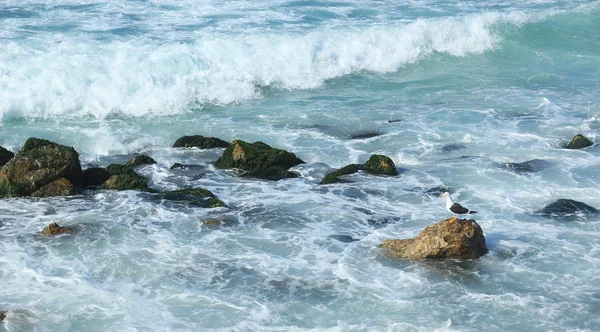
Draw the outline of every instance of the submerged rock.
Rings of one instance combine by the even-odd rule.
[[[133,167],[141,165],[145,165],[156,164],[156,161],[152,158],[148,156],[144,155],[140,155],[135,157],[126,163],[125,166],[129,167]]]
[[[170,168],[170,170],[178,169],[182,169],[186,168],[184,164],[183,166],[181,163],[174,163]]]
[[[42,230],[42,234],[46,236],[54,236],[58,235],[71,233],[73,230],[72,228],[64,227],[59,226],[56,222],[52,222]]]
[[[381,175],[398,175],[398,172],[394,163],[389,157],[382,155],[372,155],[368,161],[363,165],[363,170],[370,174]]]
[[[593,145],[593,142],[584,136],[580,134],[579,134],[574,137],[572,141],[565,146],[565,148],[570,149],[579,149],[587,147]]]
[[[61,178],[66,178],[73,186],[79,186],[81,182],[82,171],[80,165],[78,153],[71,147],[60,145],[46,140],[34,138],[29,138],[19,153],[6,164],[0,171],[0,198],[7,197],[15,197],[30,196],[35,192],[46,185]]]
[[[3,322],[6,317],[6,312],[0,311],[0,323],[4,323]]]
[[[259,178],[269,180],[281,180],[279,179],[298,177],[296,173],[288,171],[289,168],[304,163],[301,159],[297,158],[295,154],[284,150],[273,148],[262,142],[249,143],[241,140],[234,140],[214,163],[215,167],[222,169],[239,169],[245,172],[241,176]]]
[[[233,224],[235,223],[231,220],[223,219],[211,219],[203,221],[203,225],[208,227],[210,228],[227,227],[235,225]]]
[[[148,181],[145,177],[141,176],[134,171],[130,168],[124,165],[116,164],[110,164],[106,169],[110,176],[100,187],[100,189],[123,190],[137,190],[148,191]]]
[[[83,171],[82,180],[82,187],[99,186],[108,180],[112,174],[107,171],[106,169],[98,167],[92,167],[94,168],[89,168]]]
[[[362,169],[362,165],[358,164],[351,164],[332,172],[328,174],[324,177],[320,183],[321,184],[328,184],[340,182],[339,176],[347,175],[356,173],[357,172]]]
[[[0,168],[3,166],[14,157],[14,153],[0,146]]]
[[[173,146],[174,148],[181,147],[194,147],[202,149],[221,148],[226,148],[229,146],[229,142],[227,142],[218,138],[212,137],[206,137],[199,135],[195,135],[193,136],[184,136],[176,140]]]
[[[441,151],[444,152],[451,152],[461,150],[466,148],[467,147],[466,145],[458,144],[449,144],[441,147]]]
[[[45,185],[31,194],[32,197],[45,197],[68,196],[72,196],[77,194],[77,191],[68,179],[64,178],[60,178],[50,183]]]
[[[379,132],[361,132],[363,133],[359,133],[350,135],[350,139],[366,139],[376,137],[381,135],[381,133]]]
[[[564,216],[577,213],[592,214],[600,212],[597,209],[582,202],[577,201],[569,199],[558,199],[539,210],[536,212],[542,214],[560,216]]]
[[[162,199],[184,203],[184,204],[206,208],[227,207],[225,203],[218,198],[210,191],[205,189],[199,188],[188,188],[172,191],[168,191],[159,193],[158,196]]]
[[[500,163],[500,167],[505,169],[511,171],[519,173],[531,173],[539,171],[547,167],[550,163],[547,161],[539,159],[535,159],[527,161],[520,163]]]
[[[356,239],[351,236],[347,235],[331,235],[327,237],[344,243],[351,243],[357,241],[359,241],[359,239]]]
[[[458,219],[451,221],[453,219],[447,219],[430,226],[421,231],[417,237],[410,239],[385,240],[381,245],[387,252],[391,256],[403,259],[419,260],[420,259],[447,259],[451,258],[466,259],[473,259],[478,258],[488,252],[482,230],[475,220]]]

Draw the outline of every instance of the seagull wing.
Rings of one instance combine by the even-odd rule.
[[[457,203],[455,203],[448,209],[452,212],[456,214],[464,214],[469,213],[470,210],[464,207]]]

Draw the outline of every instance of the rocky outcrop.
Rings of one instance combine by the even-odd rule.
[[[372,155],[365,164],[351,164],[330,173],[325,176],[319,184],[327,184],[336,183],[341,181],[340,176],[356,173],[361,170],[374,175],[392,175],[390,176],[398,175],[398,172],[394,163],[389,157],[382,155]]]
[[[195,135],[193,136],[184,136],[176,140],[173,146],[174,148],[181,147],[194,147],[202,149],[221,148],[226,148],[229,146],[229,142],[227,142],[218,138],[212,137],[206,137],[199,135]]]
[[[14,153],[0,146],[0,168],[3,166],[14,157]]]
[[[156,161],[152,158],[148,156],[144,155],[140,155],[135,157],[126,163],[125,166],[129,167],[133,167],[141,165],[147,165],[156,164]]]
[[[475,220],[457,219],[453,222],[450,218],[430,226],[421,231],[417,237],[410,239],[385,240],[381,245],[386,251],[391,256],[403,259],[417,260],[422,259],[449,259],[453,258],[462,259],[473,259],[481,257],[488,251],[482,229]]]
[[[214,163],[215,167],[222,169],[238,169],[243,171],[242,176],[258,178],[270,180],[279,180],[285,178],[291,178],[299,176],[295,173],[288,171],[289,168],[304,163],[301,159],[297,158],[295,154],[284,150],[273,148],[262,142],[249,143],[241,140],[234,140]]]
[[[93,167],[87,169],[83,171],[82,180],[82,187],[86,187],[99,186],[108,180],[112,174],[107,171],[106,169],[98,167]]]
[[[7,197],[17,197],[30,196],[43,187],[61,178],[65,178],[75,187],[79,186],[81,181],[82,172],[77,152],[71,147],[60,145],[46,140],[34,138],[29,138],[19,153],[6,164],[0,171],[0,198]]]
[[[56,222],[52,222],[42,230],[42,234],[46,236],[54,236],[64,234],[68,234],[72,232],[73,230],[72,228],[64,227],[59,226]]]
[[[187,205],[207,208],[224,207],[228,207],[210,191],[205,189],[199,188],[187,188],[173,191],[167,191],[159,193],[158,197],[165,200],[174,201],[186,204]]]
[[[320,183],[321,184],[327,184],[336,183],[341,181],[338,177],[345,175],[353,174],[357,172],[362,169],[362,165],[358,164],[351,164],[332,172],[328,174],[324,177]]]
[[[579,149],[587,147],[593,145],[593,142],[584,136],[580,134],[578,134],[573,138],[571,142],[566,145],[565,148],[570,149]]]
[[[390,176],[398,175],[398,172],[394,163],[389,157],[382,155],[372,155],[369,159],[363,166],[363,170],[370,174],[379,175],[392,175]]]
[[[148,180],[138,174],[130,168],[126,166],[118,164],[110,164],[106,169],[110,176],[100,187],[100,189],[123,190],[135,190],[148,191]]]
[[[592,214],[600,212],[597,209],[582,202],[577,201],[569,199],[559,199],[538,210],[537,213],[549,215],[562,216],[579,213],[588,214]]]
[[[500,167],[513,172],[520,173],[531,173],[536,172],[548,167],[551,164],[547,161],[538,159],[531,160],[519,163],[500,163]]]
[[[56,180],[45,185],[31,194],[31,197],[45,197],[68,196],[72,196],[77,194],[77,190],[71,183],[68,179],[64,178],[60,178]]]

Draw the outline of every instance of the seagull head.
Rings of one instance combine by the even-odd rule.
[[[449,193],[448,192],[444,192],[439,195],[442,197],[448,197],[449,195]]]

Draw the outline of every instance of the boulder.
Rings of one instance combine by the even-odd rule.
[[[125,166],[129,167],[133,167],[141,165],[145,165],[156,164],[156,161],[152,158],[148,156],[144,155],[140,155],[135,157],[126,163]]]
[[[94,168],[89,168],[83,171],[82,180],[82,187],[99,186],[108,180],[112,174],[107,171],[106,169],[98,167],[92,167]]]
[[[56,222],[52,222],[42,230],[42,234],[46,236],[54,236],[64,234],[68,234],[72,232],[73,230],[72,228],[64,227],[59,226]]]
[[[542,214],[560,216],[564,216],[577,213],[591,214],[598,213],[597,209],[582,202],[577,201],[569,199],[558,199],[539,210],[536,212]]]
[[[321,184],[328,184],[340,182],[339,176],[347,175],[356,173],[357,172],[362,169],[362,165],[358,164],[351,164],[330,173],[325,176],[320,183]]]
[[[580,134],[578,134],[573,138],[571,142],[566,145],[565,148],[570,149],[579,149],[587,147],[593,145],[593,142],[584,136]]]
[[[14,157],[14,153],[0,146],[0,168],[3,166]]]
[[[72,196],[77,194],[77,191],[68,179],[64,178],[60,178],[56,180],[45,185],[31,194],[31,197],[45,197],[68,196]]]
[[[73,148],[57,144],[46,140],[34,138],[29,138],[19,153],[6,164],[0,171],[0,198],[7,197],[17,197],[30,196],[35,192],[44,186],[52,182],[61,178],[67,179],[70,183],[76,187],[80,185],[82,173],[78,154]]]
[[[301,159],[297,158],[295,154],[284,150],[273,148],[262,142],[249,143],[241,140],[234,140],[214,163],[215,167],[222,169],[239,169],[244,172],[241,176],[258,178],[270,180],[279,180],[285,178],[291,178],[299,176],[295,173],[288,171],[289,168],[304,163]]]
[[[167,191],[159,193],[158,196],[159,197],[166,200],[180,202],[188,205],[206,208],[228,207],[210,191],[205,189],[199,188],[188,188],[172,191]]]
[[[170,170],[179,169],[184,169],[185,167],[186,166],[180,163],[174,163],[170,168]]]
[[[363,165],[363,170],[370,174],[381,175],[398,175],[398,172],[394,163],[389,157],[382,155],[372,155],[368,161]]]
[[[202,149],[221,148],[226,148],[229,146],[229,142],[227,142],[218,138],[212,137],[206,137],[199,135],[195,135],[193,136],[184,136],[176,140],[173,146],[174,148],[181,147],[194,147]]]
[[[141,176],[134,171],[130,168],[124,165],[116,164],[110,164],[106,169],[110,176],[100,187],[100,189],[123,190],[137,190],[148,191],[148,181],[145,177]]]
[[[449,259],[453,258],[462,259],[476,259],[488,252],[482,230],[475,220],[457,219],[453,221],[450,218],[430,226],[421,231],[417,237],[410,239],[404,239],[386,240],[381,245],[390,256],[405,259],[415,260],[424,259]]]

